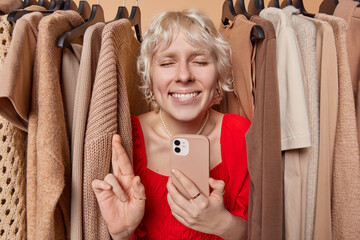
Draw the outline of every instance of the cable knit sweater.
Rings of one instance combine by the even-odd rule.
[[[64,112],[60,83],[61,54],[62,50],[56,47],[57,39],[65,32],[83,23],[83,20],[79,14],[73,11],[58,11],[45,17],[40,21],[36,53],[34,67],[34,75],[32,87],[32,94],[31,109],[29,117],[28,133],[27,178],[27,205],[28,235],[28,240],[47,239],[61,239],[68,238],[69,234],[70,215],[70,161],[69,146],[66,131]]]
[[[1,239],[7,239],[26,240],[26,212],[24,211],[26,207],[25,196],[25,168],[26,134],[17,128],[7,120],[0,115],[0,197],[1,201],[0,210],[0,235]],[[0,53],[0,73],[3,68],[3,63],[9,47],[11,38],[12,27],[8,21],[7,23],[7,16],[0,16],[0,40],[1,44]],[[0,86],[4,86],[2,79],[0,79]],[[0,76],[4,75],[2,70],[2,72]]]
[[[129,157],[132,157],[132,135],[129,104],[127,88],[127,83],[136,84],[139,79],[136,69],[136,59],[139,54],[140,48],[140,44],[134,37],[129,20],[122,19],[106,25],[103,30],[102,37],[102,42],[97,70],[90,103],[90,107],[86,129],[84,152],[84,169],[83,192],[83,227],[84,239],[96,240],[110,239],[106,225],[101,215],[91,184],[94,179],[102,179],[110,172],[111,166],[111,141],[112,137],[115,133],[119,133],[121,137],[123,145]],[[137,102],[142,99],[138,97]]]
[[[326,21],[332,26],[334,33],[337,52],[339,79],[339,97],[338,116],[336,133],[333,165],[332,208],[332,223],[333,239],[360,239],[360,188],[360,167],[358,142],[354,100],[346,44],[346,37],[347,25],[344,19],[324,14],[318,14],[314,17]]]

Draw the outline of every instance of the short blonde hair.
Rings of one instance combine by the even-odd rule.
[[[157,50],[161,47],[169,47],[174,39],[174,33],[181,31],[186,37],[189,42],[195,46],[205,47],[209,49],[211,54],[214,56],[218,73],[218,79],[219,91],[233,91],[233,80],[231,72],[230,53],[230,48],[227,42],[222,37],[215,27],[213,23],[205,14],[193,9],[188,9],[181,12],[173,12],[171,11],[163,12],[154,18],[148,29],[144,35],[140,55],[137,61],[137,67],[142,80],[140,87],[147,101],[151,102],[153,97],[152,86],[150,75],[153,57]]]

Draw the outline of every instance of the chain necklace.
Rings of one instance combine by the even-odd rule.
[[[165,130],[170,137],[171,138],[173,136],[169,129],[167,127],[163,118],[161,108],[159,112],[159,113],[162,124]],[[209,110],[207,110],[207,113],[204,121],[200,128],[196,134],[196,135],[200,135],[206,125],[207,122],[209,117]]]

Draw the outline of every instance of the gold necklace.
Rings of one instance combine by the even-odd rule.
[[[170,137],[171,138],[173,136],[171,132],[167,127],[163,118],[161,108],[159,112],[159,113],[162,124],[165,130]],[[207,110],[207,113],[204,121],[198,132],[197,131],[196,135],[200,135],[204,128],[208,120],[209,116],[209,110]]]

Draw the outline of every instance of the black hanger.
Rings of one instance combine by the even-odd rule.
[[[24,0],[23,5],[22,9],[23,8],[25,8],[29,6],[30,4],[30,0]]]
[[[222,17],[222,21],[224,25],[228,25],[229,24],[229,20],[233,21],[235,16],[237,15],[237,12],[234,7],[233,2],[232,0],[225,0],[223,4]],[[251,32],[251,38],[250,36],[251,41],[254,41],[256,39],[263,39],[265,38],[265,34],[261,26],[257,25],[254,25]],[[238,0],[235,6],[235,7],[240,8],[240,11],[243,13],[242,11],[246,12],[245,5],[243,5],[243,8],[245,9],[241,9],[241,5],[244,1],[239,2],[239,0]],[[249,14],[246,15],[250,16]]]
[[[125,6],[121,6],[117,8],[119,9],[118,10],[116,15],[113,21],[114,21],[125,18],[129,18],[129,14],[127,8]]]
[[[77,39],[82,36],[83,36],[87,28],[94,24],[98,22],[104,22],[104,12],[101,6],[97,4],[93,4],[95,5],[92,5],[92,10],[90,16],[90,18],[83,24],[67,32],[60,37],[58,39],[57,43],[57,47],[60,48],[66,47],[71,48],[71,45],[70,45],[72,41]]]
[[[232,0],[224,0],[222,11],[222,16],[221,20],[224,25],[228,25],[229,24],[229,20],[233,21],[235,16],[237,15],[237,14],[234,7],[233,2]]]
[[[264,5],[264,0],[254,0],[255,8],[259,10],[261,10],[265,8]]]
[[[40,12],[44,15],[48,15],[60,9],[62,9],[61,8],[63,1],[64,0],[59,0],[58,2],[52,10],[37,11],[29,10],[19,9],[21,10],[16,10],[8,14],[7,20],[10,22],[15,22],[24,15],[28,13],[36,12]]]
[[[313,17],[316,15],[307,12],[304,7],[303,1],[302,0],[298,0],[298,4],[301,14],[302,14],[309,17]]]
[[[69,10],[71,2],[71,0],[64,0],[63,5],[61,9],[64,10]]]
[[[274,3],[274,7],[279,8],[280,8],[279,0],[275,0],[273,1]]]
[[[82,18],[86,20],[90,18],[90,14],[91,14],[90,10],[90,6],[88,2],[86,1],[80,1],[79,4],[77,11],[82,17]]]
[[[136,2],[136,6],[132,6],[132,8],[131,13],[129,18],[128,18],[132,26],[134,26],[137,38],[140,43],[142,42],[141,31],[141,14],[140,9],[138,6],[138,0]]]
[[[244,0],[237,0],[235,4],[235,9],[237,14],[238,13],[245,15],[247,19],[249,19],[253,16],[249,14],[246,9]]]

